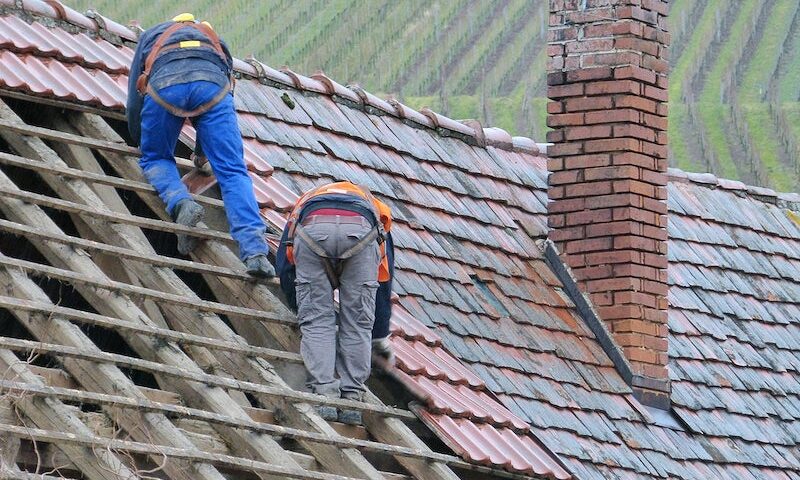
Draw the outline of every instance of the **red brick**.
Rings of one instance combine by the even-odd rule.
[[[667,118],[647,113],[642,113],[642,121],[643,125],[657,129],[662,130],[666,130],[668,127],[668,122]]]
[[[549,199],[554,200],[561,199],[565,197],[565,188],[562,186],[558,186],[556,187],[550,186],[547,193]]]
[[[623,352],[628,360],[635,362],[663,365],[665,363],[662,362],[658,352],[642,348],[634,347],[623,347]]]
[[[562,129],[558,129],[556,130],[551,130],[546,132],[546,138],[547,142],[559,144],[565,140],[565,131]]]
[[[617,18],[621,20],[624,19],[631,19],[638,20],[647,24],[656,25],[658,21],[658,16],[656,12],[645,10],[635,6],[624,6],[616,9]]]
[[[667,325],[668,321],[667,307],[666,306],[662,309],[643,308],[644,319],[663,328],[664,332],[662,336],[668,336],[668,329]]]
[[[654,185],[661,186],[666,186],[668,181],[668,175],[663,172],[654,171],[649,169],[641,169],[641,180]]]
[[[639,66],[641,63],[641,55],[633,52],[623,51],[613,51],[615,52],[599,53],[586,53],[581,55],[580,60],[580,67],[586,67],[601,66],[605,65],[609,66],[628,65],[634,65]]]
[[[550,86],[547,89],[547,94],[549,98],[554,99],[579,96],[583,95],[584,91],[584,84],[580,83],[569,83],[564,85]]]
[[[639,168],[632,166],[607,166],[609,167],[589,168],[583,172],[583,177],[585,181],[589,181],[609,179],[634,179],[639,178]]]
[[[631,65],[621,66],[614,69],[614,79],[632,79],[651,84],[657,84],[657,75],[650,70],[636,66]]]
[[[563,15],[564,23],[573,24],[594,23],[600,18],[614,18],[614,10],[609,7],[601,8],[583,11],[576,11],[568,12]]]
[[[666,202],[662,200],[657,200],[652,198],[642,197],[642,207],[647,210],[660,214],[667,215],[668,209]]]
[[[648,54],[643,54],[641,58],[641,66],[648,69],[652,70],[658,73],[667,73],[669,70],[669,65],[667,61],[661,58],[656,57]]]
[[[647,293],[650,293],[659,296],[666,296],[669,290],[669,286],[666,283],[650,281],[643,281],[642,290]]]
[[[602,110],[611,109],[613,104],[611,97],[585,97],[583,98],[569,98],[564,101],[563,109],[568,112],[577,112],[593,110]],[[562,113],[560,111],[552,113]]]
[[[567,241],[564,251],[568,254],[590,252],[608,250],[612,248],[612,238],[599,238]]]
[[[642,84],[632,80],[611,80],[609,81],[602,81],[590,82],[586,84],[585,89],[586,95],[597,95],[622,94],[620,93],[639,95],[641,91]]]
[[[643,320],[637,319],[639,317],[630,317],[630,319],[617,320],[611,323],[611,329],[616,335],[622,333],[636,333],[654,336],[659,336],[659,329],[660,325]]]
[[[546,80],[547,79],[547,86],[556,85],[561,85],[566,83],[566,77],[564,72],[552,72],[552,71],[547,74]]]
[[[659,53],[659,43],[649,40],[629,36],[627,37],[619,37],[614,40],[614,49],[631,50],[646,53],[657,57]]]
[[[550,172],[564,169],[564,159],[560,158],[556,158],[548,157],[547,160],[547,168]]]
[[[610,306],[613,305],[613,294],[609,292],[600,292],[598,293],[590,293],[590,300],[592,304],[596,307]],[[582,291],[587,291],[583,285],[579,285]]]
[[[639,208],[630,206],[622,206],[624,207],[614,208],[612,217],[614,221],[620,221],[631,220],[651,225],[658,226],[658,216],[653,212]]]
[[[641,112],[631,109],[615,109],[611,110],[606,110],[587,112],[583,115],[585,116],[584,122],[587,124],[595,124],[614,123],[627,122],[636,123],[640,122]]]
[[[582,175],[582,171],[578,170],[564,170],[556,172],[550,173],[548,176],[548,185],[559,185],[570,184],[575,183],[579,181],[579,175],[583,176]]]
[[[606,138],[611,136],[612,131],[612,127],[608,125],[594,125],[590,126],[577,126],[566,128],[564,129],[566,140],[579,140],[583,139]]]
[[[600,167],[610,165],[611,161],[610,155],[606,154],[593,154],[591,155],[580,155],[569,157],[564,159],[564,168],[569,169],[589,168],[594,167]]]
[[[612,165],[632,165],[651,170],[651,171],[656,169],[656,162],[654,158],[637,152],[622,152],[618,153],[614,153],[612,157]]]
[[[667,90],[655,86],[645,85],[644,91],[644,95],[648,98],[650,98],[657,101],[666,102],[668,98],[668,94]]]
[[[559,213],[579,211],[585,209],[585,200],[582,198],[573,198],[575,199],[558,200],[560,201],[552,202],[548,203],[548,214],[553,213]]]
[[[577,39],[578,35],[578,31],[577,27],[572,26],[568,27],[556,27],[551,25],[551,26],[548,30],[548,42],[562,42]]]
[[[606,321],[628,319],[636,319],[641,317],[642,313],[642,307],[637,305],[614,305],[607,307],[598,307],[596,310],[601,319]]]
[[[565,50],[565,46],[562,44],[551,44],[553,43],[547,45],[547,55],[550,57],[560,57],[564,55]]]
[[[552,157],[567,156],[575,155],[583,153],[583,144],[580,142],[571,142],[569,143],[559,143],[548,147],[547,151],[548,155]]]
[[[634,208],[637,205],[642,205],[642,197],[628,193],[616,193],[608,195],[600,195],[593,197],[589,208],[599,208],[620,207],[624,209]],[[614,220],[627,220],[630,218],[624,218],[616,219]],[[615,212],[619,208],[614,208]]]
[[[566,224],[566,216],[563,214],[552,214],[548,213],[547,218],[548,226],[552,229],[556,229],[562,227]],[[551,233],[558,230],[551,230],[550,233]]]
[[[609,79],[613,78],[613,73],[611,67],[596,67],[594,68],[585,68],[566,72],[566,80],[569,82],[582,82],[596,80]]]
[[[642,148],[639,140],[628,138],[609,138],[611,139],[589,140],[583,143],[583,152],[588,153],[608,152],[627,151],[641,151]]]
[[[617,251],[587,254],[585,260],[585,265],[588,266],[599,265],[620,264],[643,263],[642,252],[627,250],[621,250]]]
[[[572,212],[567,214],[566,223],[568,226],[582,225],[607,222],[611,221],[612,215],[612,211],[609,209],[599,209],[595,210],[584,210]]]
[[[666,271],[642,265],[632,264],[619,264],[613,266],[613,276],[630,276],[640,278],[646,281],[666,282]]]
[[[584,280],[589,280],[609,278],[613,276],[613,267],[610,265],[603,265],[599,266],[595,266],[577,269],[573,270],[573,274],[579,279]]]
[[[547,110],[548,114],[562,113],[564,110],[562,102],[556,101],[552,101],[547,103]]]
[[[630,137],[645,140],[651,142],[655,142],[656,138],[656,131],[648,127],[635,124],[622,124],[620,125],[614,125],[613,130],[614,130],[613,137]]]
[[[642,7],[648,10],[651,10],[665,16],[668,15],[669,10],[669,6],[668,2],[660,0],[641,0]]]
[[[647,155],[659,158],[667,158],[668,152],[666,145],[660,145],[652,143],[645,141],[641,141],[641,152]]]
[[[609,278],[598,280],[586,281],[586,288],[589,293],[614,291],[637,290],[641,289],[641,280],[636,278],[629,277],[625,278]]]
[[[592,197],[596,195],[606,195],[612,193],[612,181],[598,181],[600,182],[583,183],[566,186],[566,197]]]
[[[643,347],[657,352],[667,352],[668,348],[668,342],[667,338],[645,335],[647,336],[643,336]]]
[[[642,260],[643,258],[643,264],[656,268],[660,268],[665,269],[668,267],[668,262],[666,256],[662,254],[643,253]]]
[[[631,108],[653,114],[657,112],[657,103],[652,100],[633,95],[617,95],[613,97],[614,108]]]
[[[572,240],[581,239],[585,238],[584,228],[582,225],[577,227],[560,228],[549,232],[549,237],[552,241],[557,242],[562,242]]]
[[[627,35],[643,36],[643,30],[642,25],[637,22],[627,21],[615,21],[608,23],[603,23],[585,26],[583,32],[585,38],[604,37]]]
[[[570,42],[565,45],[566,54],[590,52],[611,51],[614,47],[615,40],[609,38],[605,39],[586,39]],[[653,55],[657,54],[657,50]]]
[[[614,237],[613,248],[618,249],[627,249],[638,250],[657,253],[658,251],[655,240],[644,237],[633,235],[623,235],[621,236]]]
[[[579,125],[584,125],[585,123],[584,113],[567,113],[563,114],[555,114],[547,116],[547,126],[552,127],[568,126]]]
[[[617,222],[597,223],[586,226],[585,236],[589,237],[608,236],[630,234],[637,235],[641,230],[641,224],[630,221]]]
[[[635,180],[631,179],[623,179],[621,180],[615,180],[613,184],[613,189],[614,193],[633,193],[639,195],[655,198],[656,196],[656,189],[653,185]]]

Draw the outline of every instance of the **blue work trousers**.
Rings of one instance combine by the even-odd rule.
[[[259,214],[251,180],[248,175],[243,156],[243,146],[231,94],[193,121],[199,141],[215,175],[221,191],[232,237],[238,242],[240,258],[244,260],[254,255],[268,253],[268,246],[265,240],[265,225]],[[174,158],[175,148],[184,119],[170,113],[147,95],[143,104],[141,119],[142,132],[140,165],[146,178],[154,187],[165,204],[167,212],[171,215],[178,202],[191,197],[186,187],[182,182]],[[212,99],[219,91],[220,87],[212,82],[197,81],[165,87],[157,92],[168,103],[184,110],[193,110]]]

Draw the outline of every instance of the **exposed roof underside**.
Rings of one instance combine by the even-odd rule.
[[[321,76],[315,80],[239,62],[240,70],[263,80],[237,83],[237,106],[257,195],[266,217],[276,228],[297,193],[323,181],[346,178],[369,186],[395,211],[399,301],[393,327],[403,383],[426,398],[425,422],[456,451],[477,462],[542,473],[556,473],[561,469],[538,448],[528,428],[580,478],[680,477],[685,478],[800,478],[797,398],[799,337],[797,333],[800,235],[797,196],[775,194],[701,176],[670,184],[670,349],[676,417],[651,413],[637,403],[545,262],[537,241],[546,237],[546,165],[531,143],[461,124],[428,112],[424,115],[342,87]],[[57,28],[34,26],[38,35],[16,39],[0,25],[3,64],[17,67],[0,71],[0,84],[6,89],[69,102],[71,107],[93,106],[118,115],[124,99],[125,77],[114,65],[126,65],[131,50],[101,53],[88,47],[72,57],[59,44],[75,47],[81,43]],[[214,180],[192,172],[186,179],[197,192],[210,187]],[[217,258],[197,258],[216,266]],[[47,39],[40,28],[62,40]],[[503,148],[477,146],[488,141]],[[126,32],[107,22],[110,31]]]

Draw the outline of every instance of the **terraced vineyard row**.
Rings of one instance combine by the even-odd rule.
[[[252,55],[275,67],[286,65],[307,75],[321,69],[342,83],[357,83],[380,95],[395,95],[414,107],[428,106],[456,118],[479,118],[483,123],[499,126],[517,134],[544,138],[547,0],[230,0],[226,2],[187,0],[183,5],[214,24],[226,37],[238,57]],[[688,170],[704,171],[782,190],[800,190],[800,7],[798,0],[672,0],[672,56],[670,134],[672,164]],[[101,13],[124,23],[136,18],[145,28],[178,13],[172,1],[124,2],[113,0],[72,0],[74,7],[83,11],[91,5]]]

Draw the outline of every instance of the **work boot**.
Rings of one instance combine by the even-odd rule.
[[[338,420],[340,423],[352,425],[360,425],[363,423],[362,412],[357,410],[344,409],[340,409],[338,415]],[[341,397],[344,399],[358,401],[362,400],[361,396],[356,394],[345,394]]]
[[[183,199],[174,207],[173,214],[174,223],[189,227],[194,227],[203,219],[204,213],[203,207],[191,199]],[[183,255],[187,255],[198,245],[198,238],[185,234],[178,233],[177,236],[177,250]]]
[[[244,261],[248,274],[255,277],[265,279],[274,277],[276,273],[272,264],[270,263],[266,254],[259,254],[246,258]]]

